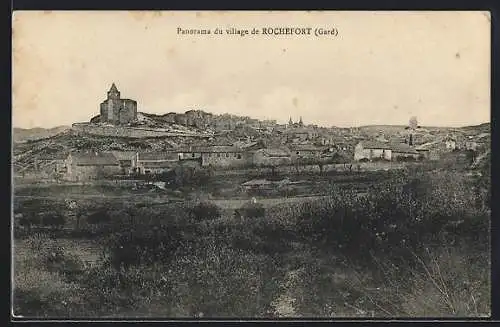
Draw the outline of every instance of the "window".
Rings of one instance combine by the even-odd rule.
[[[192,157],[194,158],[195,157],[195,153],[192,153]]]
[[[296,155],[299,155],[300,154],[298,150],[296,153]]]

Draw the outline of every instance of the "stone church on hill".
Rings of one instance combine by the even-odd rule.
[[[100,122],[105,122],[110,123],[116,125],[127,124],[136,120],[137,118],[137,101],[129,99],[124,99],[120,98],[120,93],[117,88],[115,84],[113,83],[110,89],[107,93],[107,99],[100,104]]]

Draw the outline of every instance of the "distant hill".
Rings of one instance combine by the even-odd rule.
[[[70,126],[60,126],[56,127],[47,129],[38,127],[29,129],[19,128],[14,128],[12,138],[13,138],[13,142],[17,143],[22,142],[29,141],[46,138],[53,136],[70,129]]]
[[[464,127],[459,128],[460,130],[467,131],[473,131],[479,133],[490,133],[491,129],[491,124],[489,121],[488,123],[484,123],[477,125],[466,126]]]

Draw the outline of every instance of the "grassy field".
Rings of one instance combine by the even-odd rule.
[[[16,190],[15,212],[22,215],[15,218],[14,308],[17,315],[40,317],[249,317],[451,317],[488,316],[490,311],[489,177],[485,169],[481,178],[467,176],[461,171],[412,171],[385,176],[375,184],[368,178],[363,181],[371,186],[363,198],[350,188],[354,180],[344,176],[335,178],[346,180],[347,187],[327,181],[330,192],[321,197],[296,197],[259,199],[257,206],[248,206],[248,198],[199,197],[200,190],[186,190],[190,200],[185,202],[165,201],[165,194],[147,193],[135,194],[126,189],[121,193],[109,188],[90,187],[86,190],[62,186],[43,188],[30,187]],[[79,225],[70,219],[68,205],[65,201],[72,193],[77,205],[73,213],[79,217]],[[40,228],[37,216],[64,216],[67,221],[44,219],[55,222]],[[234,209],[243,210],[243,217],[232,216]],[[317,182],[329,178],[309,177]]]

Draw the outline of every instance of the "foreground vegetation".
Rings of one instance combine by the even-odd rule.
[[[79,255],[62,241],[60,228],[55,223],[42,230],[36,228],[36,211],[23,216],[24,222],[16,221],[15,290],[14,297],[15,313],[25,316],[68,317],[108,317],[267,317],[298,316],[302,317],[403,316],[482,316],[490,314],[490,259],[489,255],[490,189],[489,167],[485,167],[480,177],[473,178],[460,171],[409,171],[393,176],[390,181],[372,186],[364,196],[332,186],[328,200],[278,205],[264,209],[256,204],[240,209],[236,215],[209,202],[172,204],[150,207],[119,203],[88,204],[80,207],[78,229],[66,233],[65,237],[90,240],[103,254],[91,265],[85,262],[85,251]],[[53,217],[64,217],[65,211],[55,206]],[[19,209],[29,210],[27,204]]]

